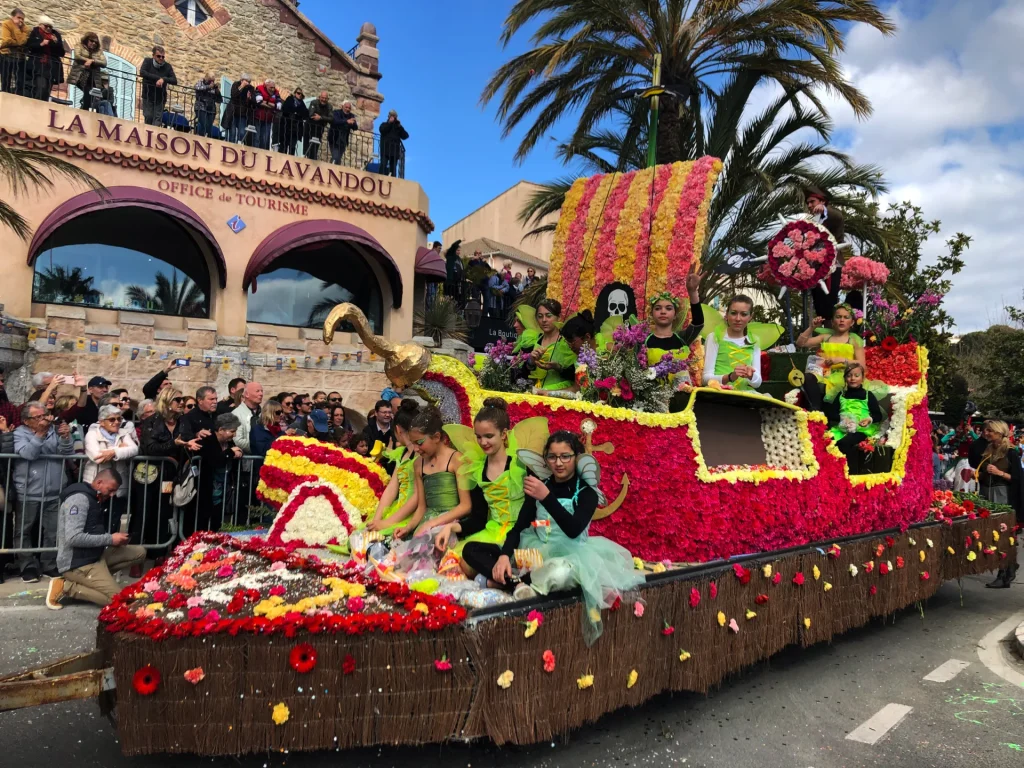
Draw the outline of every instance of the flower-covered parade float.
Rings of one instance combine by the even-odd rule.
[[[870,377],[889,386],[873,472],[854,475],[833,442],[824,413],[802,409],[791,352],[765,351],[759,392],[727,386],[663,386],[685,366],[651,366],[650,383],[624,385],[599,362],[600,377],[581,383],[575,395],[486,390],[467,365],[411,344],[394,344],[371,334],[352,305],[340,305],[326,321],[325,341],[345,319],[384,360],[386,374],[438,408],[447,422],[469,426],[489,395],[504,397],[512,425],[534,417],[546,418],[549,429],[575,431],[599,466],[602,501],[589,530],[628,549],[647,581],[602,611],[603,634],[589,647],[580,632],[580,596],[572,592],[472,609],[445,590],[443,576],[413,581],[375,567],[356,533],[373,514],[389,478],[374,461],[308,438],[280,438],[268,453],[256,495],[279,512],[270,531],[255,539],[200,532],[180,545],[169,560],[123,591],[100,615],[100,641],[117,681],[119,738],[126,754],[188,752],[208,755],[489,739],[498,744],[540,742],[666,691],[707,691],[727,676],[792,644],[809,646],[930,597],[944,581],[1003,567],[1016,559],[1016,523],[1012,510],[933,492],[927,393],[927,351],[910,341],[866,348]],[[720,162],[703,160],[580,180],[568,192],[556,234],[548,289],[569,313],[595,308],[599,289],[613,282],[632,287],[638,309],[663,291],[680,293],[703,248],[707,209]],[[837,269],[835,244],[813,227],[788,226],[770,256],[786,282],[811,285]],[[843,274],[851,287],[872,284],[878,271],[857,263]],[[702,343],[680,352],[695,385],[700,383]],[[672,407],[647,408],[659,386],[671,395]],[[627,321],[612,345],[637,344]],[[620,378],[645,375],[634,353]],[[515,381],[494,370],[492,380]]]

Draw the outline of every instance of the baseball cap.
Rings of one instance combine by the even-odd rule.
[[[320,432],[327,432],[329,423],[327,412],[321,409],[316,409],[312,411],[311,417],[315,431]]]
[[[91,378],[88,382],[88,387],[108,387],[112,384],[110,381],[101,376],[96,376]]]

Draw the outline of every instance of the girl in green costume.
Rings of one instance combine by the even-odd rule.
[[[513,349],[514,353],[530,353],[541,339],[542,333],[536,319],[536,308],[524,304],[517,308],[513,325],[514,330],[518,333],[517,341]]]
[[[815,317],[810,327],[802,332],[797,341],[797,346],[808,349],[819,349],[829,373],[824,377],[825,402],[832,402],[844,388],[845,365],[850,362],[856,362],[866,371],[864,344],[862,338],[851,330],[855,323],[854,311],[849,304],[838,304],[833,311],[831,331],[821,332],[817,330],[824,322],[823,318]],[[806,378],[804,390],[812,409],[820,410],[821,405],[821,394],[816,377],[810,374]],[[883,383],[865,380],[863,386],[880,398],[885,396],[887,389]]]
[[[473,541],[502,545],[508,532],[513,528],[525,498],[523,483],[527,473],[526,467],[516,456],[516,451],[523,448],[541,447],[548,433],[547,419],[542,417],[526,419],[510,430],[510,422],[505,401],[500,398],[488,398],[474,420],[473,430],[461,425],[447,425],[443,428],[464,456],[459,474],[460,485],[469,489],[473,498],[473,517],[451,523],[441,529],[435,540],[436,547],[442,551],[448,548],[452,534],[461,534],[454,551],[459,555],[466,543]],[[471,577],[477,575],[462,561],[463,571]],[[487,513],[478,515],[478,508]]]
[[[414,532],[421,533],[457,520],[469,514],[471,510],[471,500],[468,490],[459,487],[456,474],[461,466],[462,458],[444,439],[442,415],[434,408],[426,408],[413,419],[408,437],[417,455],[413,470],[417,500],[416,511],[406,524],[394,531],[393,537],[401,539]]]
[[[830,425],[829,431],[836,443],[837,448],[847,457],[850,474],[864,474],[863,454],[858,447],[864,440],[875,437],[880,433],[880,426],[885,417],[874,394],[864,388],[864,368],[859,362],[851,362],[845,365],[844,374],[846,386],[830,404],[826,405],[825,412]]]
[[[415,465],[416,455],[410,437],[411,425],[419,410],[415,400],[403,400],[393,421],[397,446],[392,450],[383,453],[386,459],[396,465],[390,480],[382,495],[373,518],[365,527],[370,531],[378,531],[386,536],[391,534],[417,510],[418,498],[416,494]]]
[[[704,307],[704,324],[703,334],[706,338],[706,344],[703,377],[705,386],[714,381],[741,390],[757,389],[762,383],[760,360],[761,350],[774,346],[784,329],[776,324],[751,323],[754,304],[752,299],[745,295],[739,294],[730,299],[726,306],[725,321],[712,307]]]
[[[680,312],[681,306],[679,299],[670,293],[664,292],[653,297],[650,302],[651,333],[646,341],[648,367],[655,367],[667,353],[672,352],[674,360],[684,360],[690,356],[690,346],[699,336],[704,324],[704,317],[699,297],[699,284],[704,275],[698,272],[688,274],[686,283],[692,316],[691,322],[683,329],[686,313]]]
[[[569,390],[574,385],[576,356],[565,339],[561,335],[557,322],[562,310],[560,303],[553,299],[545,299],[540,304],[536,312],[536,319],[541,332],[541,337],[531,352],[529,364],[533,368],[528,377],[533,380],[538,390]]]

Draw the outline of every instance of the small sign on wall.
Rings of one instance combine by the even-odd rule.
[[[233,233],[237,234],[246,228],[246,224],[238,214],[228,219],[227,224]]]

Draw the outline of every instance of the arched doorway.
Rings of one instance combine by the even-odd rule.
[[[106,71],[109,77],[110,86],[114,94],[114,101],[113,105],[117,116],[127,120],[135,120],[135,114],[138,95],[137,88],[137,80],[138,70],[131,62],[115,54],[104,51],[107,62]],[[81,90],[76,86],[68,84],[68,97],[74,107],[78,108],[82,101],[83,95]],[[69,56],[73,62],[74,51]]]
[[[268,236],[253,253],[243,278],[243,287],[248,293],[247,322],[300,327],[318,327],[336,304],[343,302],[353,303],[363,310],[376,333],[383,332],[386,292],[395,308],[401,305],[403,292],[401,275],[394,260],[377,240],[363,230],[347,223],[327,220],[314,220],[287,225]]]
[[[126,310],[193,317],[209,317],[214,271],[222,288],[227,280],[224,259],[215,240],[200,218],[183,203],[158,192],[135,187],[111,187],[103,195],[92,191],[71,199],[52,212],[37,229],[29,250],[29,264],[34,266],[33,302],[76,305],[103,309]]]

